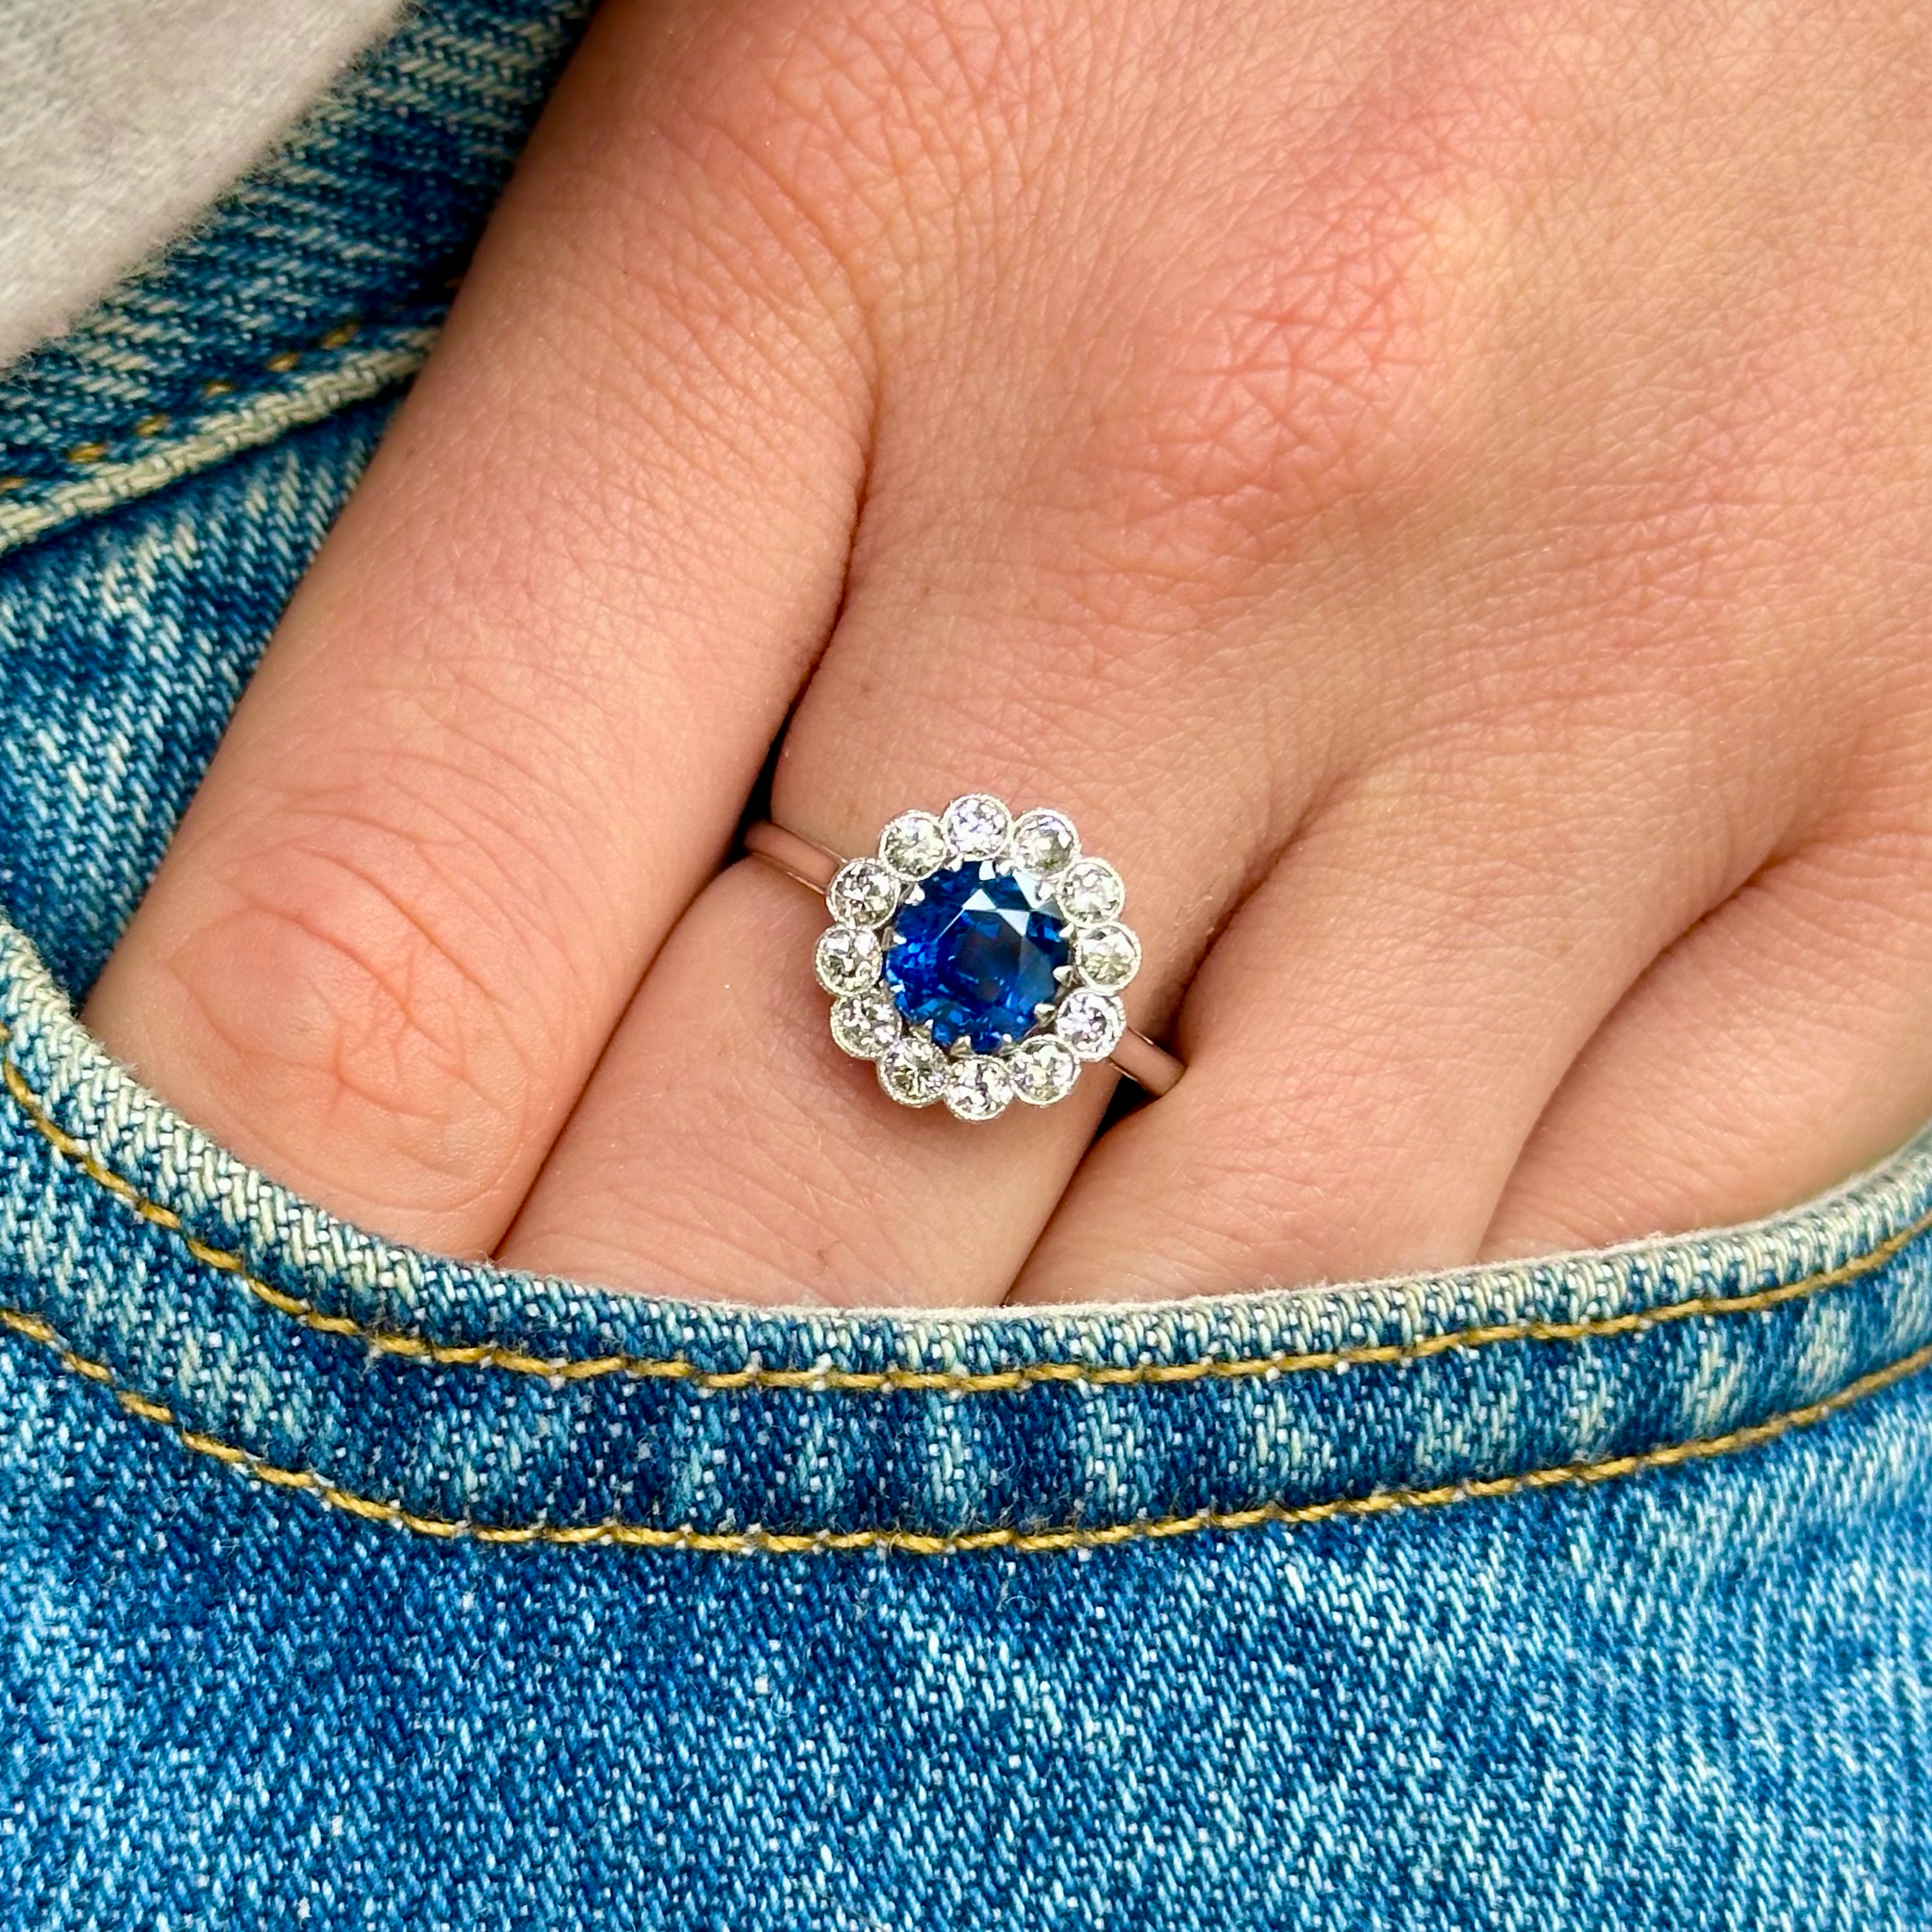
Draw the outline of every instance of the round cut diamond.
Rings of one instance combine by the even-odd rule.
[[[918,902],[903,907],[894,924],[898,940],[886,955],[885,976],[909,1024],[929,1026],[937,1045],[948,1050],[963,1038],[983,1055],[1031,1031],[1038,1021],[1037,1008],[1053,1003],[1060,991],[1057,972],[1068,963],[1069,948],[1062,923],[1053,915],[1046,885],[1024,873],[1001,874],[991,861],[957,864],[926,880]]]
[[[825,894],[832,916],[842,924],[867,928],[882,926],[899,906],[899,881],[891,869],[876,858],[862,858],[850,860],[834,875]]]
[[[1117,991],[1132,980],[1141,965],[1141,950],[1137,938],[1127,927],[1110,924],[1076,930],[1073,941],[1074,963],[1082,980],[1089,986],[1107,991]]]
[[[1073,824],[1063,814],[1048,809],[1033,809],[1023,814],[1013,824],[1009,841],[1015,866],[1043,876],[1061,871],[1078,856],[1078,838]]]
[[[1110,994],[1080,988],[1068,995],[1058,1008],[1054,1022],[1057,1034],[1081,1060],[1101,1060],[1108,1057],[1120,1041],[1126,1023],[1120,1002]]]
[[[857,992],[877,982],[883,955],[879,938],[874,930],[836,925],[823,934],[816,948],[815,970],[821,986],[835,994]]]
[[[847,1054],[861,1058],[876,1060],[900,1036],[903,1022],[891,995],[884,988],[876,987],[835,999],[831,1011],[831,1031],[836,1043]]]
[[[836,1043],[849,1056],[875,1061],[900,1036],[904,1025],[896,1006],[888,991],[877,986],[835,999],[831,1011],[831,1031]]]
[[[1080,1063],[1071,1047],[1053,1034],[1037,1034],[1019,1042],[1004,1055],[1015,1098],[1035,1106],[1050,1105],[1065,1097],[1077,1080]]]
[[[1070,866],[1057,883],[1056,891],[1061,911],[1069,921],[1081,925],[1107,924],[1117,919],[1124,906],[1124,889],[1117,872],[1104,860],[1085,857]]]
[[[955,800],[946,809],[943,822],[945,831],[955,850],[966,860],[993,859],[1004,854],[1012,822],[1008,808],[1000,800],[989,794],[969,794]]]
[[[878,1077],[887,1093],[903,1104],[917,1107],[930,1106],[942,1097],[948,1086],[949,1065],[945,1055],[927,1038],[921,1034],[907,1034],[891,1045],[879,1059]]]
[[[884,863],[901,877],[911,880],[922,879],[938,870],[951,856],[947,836],[938,818],[928,812],[914,810],[901,814],[886,826],[879,841],[879,855]]]
[[[964,1120],[989,1120],[1003,1112],[1012,1096],[1013,1087],[1007,1066],[999,1059],[988,1057],[972,1056],[954,1058],[950,1063],[944,1095],[945,1104],[954,1115]]]

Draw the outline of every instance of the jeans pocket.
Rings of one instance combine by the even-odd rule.
[[[1932,1642],[1932,1142],[1825,1198],[1756,1227],[1402,1281],[1149,1307],[948,1315],[786,1312],[618,1296],[404,1250],[341,1225],[230,1158],[142,1091],[89,1041],[22,934],[5,928],[0,953],[0,1606],[12,1639],[0,1689],[0,1925],[324,1924],[470,1926],[1316,1928],[1528,1924],[1557,1927],[1913,1926],[1932,1902],[1922,1721]]]
[[[0,930],[0,1117],[17,1200],[0,1247],[27,1283],[7,1323],[115,1394],[122,1407],[254,1479],[428,1535],[777,1554],[877,1547],[930,1556],[1000,1548],[1046,1552],[1465,1504],[1519,1491],[1588,1484],[1758,1446],[1908,1377],[1932,1349],[1932,1139],[1822,1203],[1748,1229],[1410,1280],[1074,1312],[791,1314],[613,1295],[406,1251],[337,1224],[233,1160],[141,1090],[82,1035],[22,935]]]

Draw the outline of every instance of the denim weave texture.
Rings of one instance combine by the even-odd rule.
[[[1844,1190],[1760,1225],[1507,1268],[1162,1307],[903,1316],[773,1310],[630,1297],[417,1254],[346,1227],[214,1146],[100,1053],[73,1016],[140,895],[289,594],[367,459],[585,9],[549,0],[425,0],[255,176],[73,334],[0,380],[0,1928],[57,1932],[332,1926],[847,1932],[1051,1927],[1153,1932],[1911,1928],[1932,1924],[1932,1135]]]

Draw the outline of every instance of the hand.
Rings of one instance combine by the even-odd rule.
[[[337,1212],[410,1241],[657,1291],[842,1302],[1158,1295],[1421,1268],[1758,1215],[1880,1156],[1932,1112],[1932,220],[1924,11],[1884,0],[1744,11],[1568,0],[1504,7],[1350,0],[611,0],[576,60],[492,225],[440,349],[303,587],[89,1013],[100,1035],[192,1118]],[[983,1127],[898,1110],[831,1044],[808,960],[824,908],[767,868],[718,865],[775,734],[774,815],[824,845],[860,850],[894,812],[979,788],[1064,808],[1127,876],[1148,962],[1129,1009],[1191,1060],[1182,1085],[1090,1146],[1107,1087]]]

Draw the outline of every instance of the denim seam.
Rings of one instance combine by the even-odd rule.
[[[58,458],[71,467],[92,467],[108,455],[113,442],[131,437],[146,440],[163,435],[173,425],[173,419],[166,411],[151,410],[124,429],[97,432],[72,444]],[[301,348],[286,348],[250,367],[251,375],[257,367],[275,375],[288,375],[299,366],[305,353],[317,349],[331,351],[348,346],[363,325],[354,320],[342,323]],[[237,392],[239,380],[217,376],[200,384],[199,396],[210,402]],[[33,479],[24,475],[0,475],[0,493],[15,491],[28,486]]]
[[[273,442],[292,429],[308,426],[411,377],[425,360],[434,329],[389,324],[356,324],[331,330],[307,349],[284,349],[259,366],[278,375],[293,372],[311,349],[337,350],[372,326],[396,329],[395,337],[340,358],[292,388],[242,390],[240,381],[217,377],[201,388],[204,399],[241,398],[223,414],[193,420],[179,437],[164,441],[175,421],[162,411],[151,410],[111,440],[138,439],[149,446],[109,461],[110,441],[98,439],[72,443],[58,458],[77,473],[72,479],[0,475],[0,552],[19,547],[83,516],[99,513],[244,451]]]
[[[179,1212],[151,1198],[56,1122],[9,1053],[10,1031],[0,1023],[0,1083],[35,1129],[60,1156],[138,1217],[174,1236],[196,1262],[236,1277],[269,1308],[319,1333],[356,1341],[377,1354],[445,1367],[474,1367],[568,1382],[616,1374],[685,1382],[708,1393],[765,1388],[877,1394],[925,1392],[958,1396],[1010,1392],[1047,1383],[1099,1387],[1159,1386],[1419,1361],[1452,1351],[1523,1341],[1572,1343],[1636,1336],[1673,1321],[1757,1313],[1806,1299],[1873,1274],[1932,1227],[1932,1209],[1845,1263],[1788,1282],[1733,1296],[1698,1296],[1651,1308],[1565,1322],[1532,1319],[1467,1327],[1405,1341],[1299,1353],[1127,1364],[1038,1360],[990,1371],[892,1369],[861,1372],[820,1364],[808,1368],[780,1368],[753,1363],[732,1370],[707,1370],[684,1357],[648,1357],[618,1353],[588,1357],[542,1357],[493,1343],[447,1343],[407,1333],[370,1328],[349,1316],[329,1314],[259,1278],[241,1253],[203,1242],[187,1228]]]
[[[443,1541],[583,1547],[600,1544],[696,1554],[796,1556],[874,1550],[926,1557],[1002,1551],[1023,1554],[1064,1553],[1207,1532],[1307,1526],[1342,1518],[1379,1516],[1567,1487],[1585,1486],[1759,1447],[1813,1424],[1932,1365],[1932,1343],[1858,1378],[1826,1397],[1713,1437],[1693,1439],[1612,1458],[1547,1466],[1513,1474],[1294,1505],[1276,1503],[1098,1525],[1074,1524],[1030,1529],[1004,1525],[935,1535],[894,1527],[788,1532],[753,1525],[741,1531],[704,1531],[691,1526],[667,1527],[614,1520],[574,1525],[541,1523],[503,1525],[419,1514],[400,1505],[342,1489],[316,1472],[276,1465],[233,1443],[185,1425],[169,1407],[119,1383],[109,1368],[69,1348],[49,1323],[24,1311],[0,1307],[0,1325],[52,1350],[63,1369],[109,1390],[126,1413],[169,1429],[184,1446],[268,1487],[307,1492],[326,1506],[358,1519]]]

